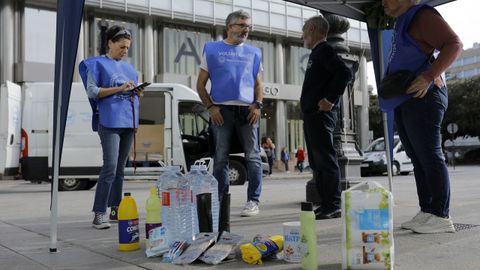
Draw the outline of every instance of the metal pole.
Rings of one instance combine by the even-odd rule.
[[[393,187],[392,182],[393,184],[392,169],[392,162],[390,153],[391,153],[390,149],[391,149],[389,138],[388,124],[387,119],[387,114],[386,112],[382,112],[382,116],[384,131],[384,141],[386,148],[387,169],[388,178],[389,190],[389,191],[393,193]]]
[[[52,197],[51,204],[50,227],[50,252],[57,252],[57,234],[58,212],[58,183],[59,179],[60,159],[59,155],[60,151],[60,145],[59,143],[60,139],[61,117],[62,98],[63,80],[63,67],[64,63],[63,54],[63,50],[60,54],[60,67],[59,82],[58,93],[57,116],[55,120],[56,122],[56,128],[54,145],[55,145],[53,161],[52,167],[54,173],[52,181]],[[62,32],[62,51],[64,47],[64,37]]]
[[[390,192],[393,193],[393,189],[392,166],[392,162],[390,154],[390,150],[391,146],[390,145],[388,127],[388,123],[387,119],[388,117],[386,112],[382,112],[382,119],[384,130],[384,140],[386,148],[387,169],[389,189]],[[383,51],[382,32],[378,31],[378,44],[380,59],[379,63],[380,69],[380,75],[382,79],[383,77],[385,72],[384,59],[383,57],[384,53]]]

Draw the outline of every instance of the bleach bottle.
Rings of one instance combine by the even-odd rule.
[[[139,220],[137,208],[135,200],[131,197],[131,193],[127,192],[128,193],[124,193],[124,197],[121,202],[119,206],[118,213],[118,219],[119,241],[119,251],[131,251],[140,249],[139,224]]]
[[[149,239],[150,231],[151,230],[161,226],[162,224],[161,218],[162,212],[162,202],[160,198],[158,197],[157,192],[157,188],[153,186],[150,190],[150,195],[146,202],[146,222],[145,226],[146,234],[146,239]]]

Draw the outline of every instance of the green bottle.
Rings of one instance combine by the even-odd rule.
[[[302,269],[313,270],[318,268],[317,255],[317,241],[315,224],[315,215],[313,211],[313,206],[311,202],[301,202],[300,225],[300,236],[299,251],[301,258],[301,265]]]

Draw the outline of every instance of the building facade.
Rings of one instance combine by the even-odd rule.
[[[473,47],[469,49],[464,50],[454,63],[450,66],[446,72],[446,80],[455,79],[460,79],[472,77],[480,75],[480,43],[474,43]]]
[[[261,136],[270,136],[276,144],[278,153],[284,145],[292,153],[299,145],[304,146],[303,132],[299,101],[306,63],[310,52],[304,48],[300,39],[304,21],[312,16],[320,14],[320,11],[279,0],[86,0],[77,56],[77,63],[85,58],[99,54],[101,35],[109,26],[116,24],[124,25],[132,34],[132,45],[129,51],[127,60],[135,67],[143,81],[156,82],[175,82],[195,88],[203,46],[208,41],[223,39],[225,34],[225,19],[228,13],[242,8],[251,14],[253,27],[248,42],[262,50],[263,55],[265,104],[261,121]],[[0,4],[0,83],[10,80],[17,83],[53,81],[54,75],[56,0],[3,0]],[[349,20],[350,28],[343,36],[350,51],[347,57],[359,62],[360,66],[353,89],[346,97],[353,100],[354,110],[358,111],[357,119],[351,120],[349,125],[357,125],[356,130],[362,131],[360,145],[368,143],[368,96],[366,66],[370,49],[366,25],[357,21]],[[367,123],[366,132],[361,126]],[[79,81],[78,71],[74,79]]]

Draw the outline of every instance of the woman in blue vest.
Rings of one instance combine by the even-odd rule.
[[[80,63],[79,70],[93,111],[92,120],[92,129],[98,132],[101,142],[103,154],[103,165],[98,179],[93,208],[94,216],[93,227],[99,229],[106,229],[111,226],[106,217],[107,207],[111,207],[110,221],[117,220],[117,210],[122,197],[122,192],[124,176],[124,170],[138,124],[138,108],[139,104],[138,97],[143,90],[135,91],[130,90],[139,83],[137,73],[132,65],[122,59],[126,56],[131,45],[131,33],[122,26],[112,26],[106,32],[106,53],[100,56],[89,58]]]
[[[411,230],[417,233],[433,233],[456,232],[449,214],[450,194],[450,183],[447,169],[441,146],[441,135],[440,131],[442,120],[448,104],[448,95],[445,80],[442,74],[455,60],[462,50],[462,44],[458,37],[435,9],[426,5],[417,5],[421,0],[383,0],[382,3],[386,14],[396,18],[395,31],[387,71],[391,73],[404,69],[418,71],[416,79],[410,85],[405,96],[405,101],[396,107],[394,113],[396,126],[402,143],[414,166],[415,179],[419,201],[420,211],[409,221],[402,223],[402,228]],[[435,60],[431,61],[430,57],[434,51],[439,52]]]

